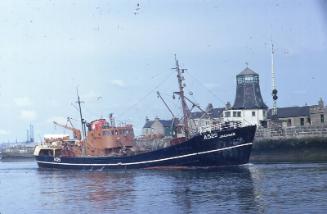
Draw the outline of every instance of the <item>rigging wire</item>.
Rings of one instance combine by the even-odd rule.
[[[189,76],[194,80],[200,84],[213,96],[220,102],[224,105],[225,105],[225,102],[217,95],[211,90],[207,87],[197,78],[190,73],[191,72],[186,71]]]
[[[155,90],[159,87],[165,82],[166,82],[168,78],[169,78],[171,73],[170,74],[166,76],[164,80],[158,84],[155,88],[148,92],[147,94],[134,104],[128,108],[123,113],[122,111],[122,115],[124,115],[132,108],[136,106],[147,97]],[[84,111],[89,115],[97,115],[100,113],[97,111],[95,111],[87,106],[88,105],[84,105]],[[152,81],[159,78],[161,76],[162,72],[158,72],[158,73],[151,76],[151,81]],[[71,105],[76,111],[80,111],[79,110],[76,105],[72,102]],[[89,104],[98,104],[98,100],[94,101],[93,99],[92,101],[88,101]],[[102,115],[101,117],[106,114],[100,114]],[[99,97],[102,99],[103,99],[101,96]],[[102,112],[105,111],[104,109]]]
[[[147,93],[137,101],[122,112],[121,111],[120,117],[124,116],[122,115],[127,115],[131,110],[132,109],[137,106],[144,100],[149,96],[154,93],[155,93],[158,88],[162,85],[170,78],[172,73],[173,73],[175,72],[170,72],[162,81]]]

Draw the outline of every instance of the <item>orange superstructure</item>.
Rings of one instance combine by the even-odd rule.
[[[44,140],[44,144],[49,146],[58,148],[63,156],[83,156],[83,147],[86,151],[85,156],[103,156],[120,155],[125,153],[131,151],[134,144],[134,133],[132,124],[127,124],[116,126],[112,117],[109,117],[110,123],[105,119],[98,119],[91,122],[87,124],[87,130],[85,138],[81,139],[81,131],[75,128],[69,120],[70,126],[64,125],[54,121],[54,124],[61,127],[72,131],[73,133],[74,139],[69,139],[69,135],[51,135],[45,136]]]
[[[134,144],[134,133],[132,125],[128,124],[119,126],[115,126],[114,124],[108,122],[104,119],[99,119],[91,122],[87,125],[88,129],[86,141],[87,143],[87,155],[92,156],[98,156],[107,155],[131,148]]]
[[[81,102],[77,89],[77,100],[81,123],[81,130],[74,127],[71,121],[72,118],[68,117],[66,125],[64,125],[54,121],[54,124],[73,132],[73,139],[69,139],[69,135],[53,135],[45,136],[43,143],[37,147],[34,154],[53,152],[57,155],[64,157],[73,157],[92,156],[96,157],[101,156],[119,156],[129,154],[135,152],[134,145],[134,135],[133,126],[130,124],[125,124],[116,126],[112,112],[109,116],[109,122],[105,119],[98,119],[89,123],[83,118],[81,106]]]

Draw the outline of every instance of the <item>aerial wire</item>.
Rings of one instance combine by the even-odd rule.
[[[128,115],[126,114],[130,113],[131,109],[134,109],[132,108],[136,107],[149,96],[152,94],[155,94],[156,90],[162,85],[170,78],[172,73],[173,73],[175,72],[170,72],[163,80],[147,93],[137,101],[122,112],[119,114],[121,118],[124,115]]]
[[[211,90],[204,85],[201,81],[190,73],[191,72],[186,71],[191,78],[203,86],[203,88],[204,88],[213,96],[220,102],[224,105],[225,105],[225,102],[217,95]]]

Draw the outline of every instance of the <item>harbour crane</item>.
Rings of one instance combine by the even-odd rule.
[[[61,124],[55,121],[53,121],[54,124],[61,127],[69,130],[73,132],[74,139],[81,140],[81,132],[80,130],[75,128],[72,123],[71,120],[72,119],[68,117],[67,120],[67,124],[69,121],[70,125],[71,126]]]

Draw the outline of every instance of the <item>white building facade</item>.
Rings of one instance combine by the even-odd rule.
[[[262,126],[265,122],[267,118],[267,110],[265,109],[232,109],[230,110],[225,110],[223,113],[224,122],[228,122],[233,121],[241,122],[243,126],[250,125],[255,125]]]
[[[232,107],[227,106],[223,113],[223,119],[225,122],[234,121],[241,122],[243,126],[249,125],[266,126],[268,108],[263,101],[261,94],[259,82],[259,75],[252,70],[247,67],[241,73],[236,76],[237,83],[235,103]]]

